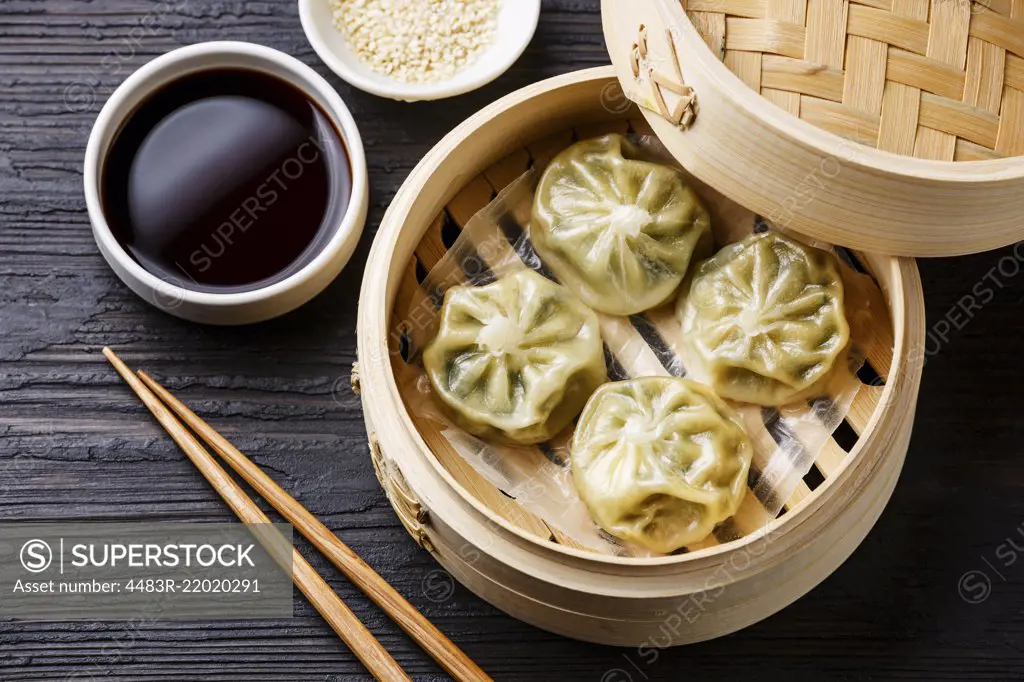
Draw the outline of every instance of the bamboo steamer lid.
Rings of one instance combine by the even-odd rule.
[[[605,38],[625,96],[641,105],[656,134],[686,168],[703,181],[779,225],[831,243],[874,252],[905,256],[950,256],[990,250],[1024,240],[1024,0],[681,0],[602,0]]]

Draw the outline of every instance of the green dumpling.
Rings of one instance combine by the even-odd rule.
[[[529,444],[546,441],[571,424],[595,389],[607,380],[602,343],[596,315],[565,288],[530,270],[523,270],[483,287],[455,286],[446,293],[437,336],[424,352],[423,362],[431,384],[454,422],[467,432],[496,441]]]
[[[536,250],[558,279],[593,309],[613,315],[634,315],[671,300],[684,278],[696,251],[698,259],[711,254],[710,217],[695,192],[687,185],[681,173],[671,167],[641,160],[640,150],[624,136],[615,134],[579,142],[555,157],[542,176],[535,197],[530,236]]]
[[[603,385],[591,398],[576,426],[571,448],[572,470],[577,490],[597,523],[610,534],[660,553],[668,553],[706,538],[715,526],[736,513],[747,490],[747,476],[754,449],[736,414],[707,387],[687,380],[669,377],[648,377]]]
[[[807,246],[774,232],[760,233],[727,247],[698,267],[688,292],[680,298],[678,310],[683,326],[684,340],[707,374],[709,383],[721,397],[768,406],[778,406],[814,396],[846,348],[851,334],[844,312],[844,289],[837,259],[832,253]]]

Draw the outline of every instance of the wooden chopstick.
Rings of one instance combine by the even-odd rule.
[[[145,372],[140,370],[138,374],[148,387],[190,428],[197,434],[328,559],[407,633],[440,665],[458,682],[482,682],[492,679],[468,657],[435,626],[321,522],[232,444]]]
[[[283,557],[274,552],[276,560],[291,574],[296,585],[375,678],[388,681],[411,680],[387,651],[312,567],[296,550],[292,548],[291,557]],[[173,439],[240,519],[247,524],[271,524],[270,520],[216,461],[213,457],[178,420],[146,385],[107,347],[102,352]]]

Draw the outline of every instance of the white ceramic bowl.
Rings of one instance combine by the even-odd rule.
[[[84,188],[88,212],[96,241],[103,256],[119,277],[139,296],[156,306],[179,317],[208,324],[231,325],[259,322],[290,312],[320,293],[343,270],[359,240],[365,223],[368,204],[368,185],[365,155],[356,123],[338,93],[316,72],[298,60],[274,49],[244,42],[207,42],[177,49],[155,59],[138,70],[122,83],[103,107],[94,125],[88,142],[84,165]],[[226,67],[243,68],[262,71],[287,81],[304,91],[330,118],[341,135],[349,158],[352,174],[352,195],[345,214],[319,253],[305,266],[286,278],[255,290],[236,293],[200,292],[184,287],[182,281],[169,281],[142,268],[115,239],[102,209],[100,185],[104,159],[122,123],[148,95],[169,82],[196,71]]]
[[[471,64],[449,80],[433,83],[405,83],[372,70],[352,51],[343,35],[333,24],[333,15],[329,0],[299,0],[300,18],[307,38],[321,59],[343,80],[364,91],[383,97],[406,101],[434,100],[459,95],[476,89],[492,81],[505,72],[523,53],[535,33],[540,13],[541,0],[502,0],[493,43]]]

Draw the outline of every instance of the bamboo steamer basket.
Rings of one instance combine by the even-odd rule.
[[[598,643],[656,648],[715,638],[759,621],[800,597],[836,569],[855,549],[881,514],[899,475],[909,443],[921,375],[925,309],[915,261],[861,250],[855,255],[880,284],[891,316],[874,330],[877,341],[867,352],[879,380],[863,386],[846,421],[853,443],[829,442],[814,464],[821,481],[800,484],[778,518],[752,526],[743,538],[720,544],[714,539],[684,555],[653,558],[620,558],[585,551],[500,492],[460,459],[434,425],[407,410],[396,376],[402,369],[400,326],[414,320],[426,296],[418,282],[444,254],[461,227],[499,191],[533,164],[543,165],[574,140],[608,132],[652,131],[639,108],[624,98],[613,67],[601,67],[557,77],[523,89],[480,111],[442,140],[413,171],[386,213],[371,251],[360,298],[358,328],[359,364],[354,386],[361,395],[373,462],[384,491],[408,531],[452,576],[482,598],[519,619],[558,634]],[[658,131],[660,116],[646,112]]]
[[[800,232],[829,242],[880,253],[914,256],[947,256],[991,250],[1024,239],[1024,8],[1023,0],[624,0],[602,0],[606,43],[628,96],[669,117],[649,116],[656,133],[691,172],[743,205]]]

